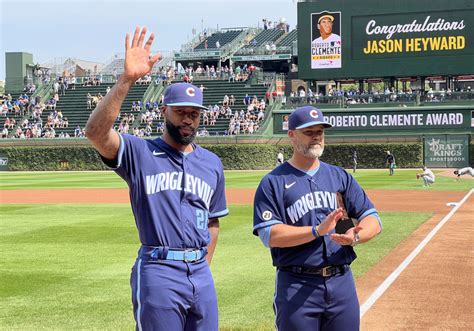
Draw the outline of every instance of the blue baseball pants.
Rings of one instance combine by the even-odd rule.
[[[203,259],[197,262],[169,261],[165,260],[153,261],[148,261],[138,258],[132,269],[131,278],[132,298],[134,314],[137,330],[170,331],[180,330],[193,331],[218,331],[218,317],[216,293],[212,276],[207,261]]]
[[[350,331],[359,330],[360,320],[360,309],[353,277],[349,267],[345,272],[326,278],[316,275],[307,275],[297,274],[287,271],[277,270],[276,279],[274,309],[276,317],[277,331],[306,331],[311,330],[316,331],[320,330],[329,331]]]

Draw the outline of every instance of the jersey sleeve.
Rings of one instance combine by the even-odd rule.
[[[101,156],[104,163],[126,181],[131,182],[135,176],[136,165],[135,162],[140,154],[139,151],[139,144],[143,143],[142,139],[126,134],[123,135],[119,134],[120,144],[116,159],[112,160],[107,160]]]
[[[219,165],[217,182],[216,186],[216,190],[213,195],[210,202],[209,211],[209,218],[211,219],[225,216],[229,213],[226,202],[225,187],[225,179],[224,175],[222,162],[218,158],[218,163]]]
[[[278,197],[274,187],[269,179],[268,175],[263,178],[258,187],[255,195],[254,202],[254,214],[253,221],[254,219],[253,234],[258,236],[258,230],[276,224],[283,224],[283,219],[282,214],[278,204],[278,200],[282,200],[278,198]]]

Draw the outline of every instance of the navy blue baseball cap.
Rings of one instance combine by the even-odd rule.
[[[186,83],[175,83],[168,86],[164,93],[164,97],[163,104],[167,106],[187,106],[196,107],[202,109],[207,109],[207,107],[203,106],[203,94],[201,89],[192,84]]]
[[[322,111],[314,107],[310,106],[304,106],[295,109],[289,116],[289,122],[288,126],[289,130],[293,130],[305,128],[311,126],[320,124],[327,128],[333,127],[332,125],[325,121]]]

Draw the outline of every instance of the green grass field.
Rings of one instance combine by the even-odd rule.
[[[129,277],[139,244],[130,206],[122,204],[100,205],[42,205],[1,204],[0,212],[0,330],[34,330],[38,329],[67,330],[133,330],[134,324],[131,307]],[[252,205],[230,205],[230,216],[222,218],[220,236],[212,267],[218,294],[221,330],[273,330],[273,313],[272,308],[274,275],[269,252],[252,233]],[[358,278],[430,217],[431,213],[414,213],[393,212],[381,214],[384,226],[382,234],[372,241],[356,248],[359,257],[353,264],[354,275]],[[93,173],[0,173],[1,189],[9,189],[95,187],[126,187],[119,178],[111,172]],[[360,171],[355,175],[364,188],[386,188],[400,189],[403,184],[386,184],[387,180],[397,179],[407,184],[409,189],[416,189],[412,182],[421,186],[414,178],[415,171],[398,171],[396,177],[388,177],[385,172]],[[256,187],[260,178],[266,172],[227,172],[228,187]],[[451,185],[452,190],[469,190],[470,180],[456,182],[448,178],[443,185]],[[446,189],[440,185],[431,189]],[[438,175],[439,183],[444,181]]]
[[[17,189],[53,189],[76,188],[127,188],[126,183],[112,171],[103,171],[99,172],[0,172],[0,190]],[[422,189],[422,181],[415,179],[415,174],[421,171],[418,169],[397,169],[395,176],[388,176],[388,170],[358,170],[354,176],[364,189],[373,189],[418,190]],[[226,187],[231,188],[256,188],[262,176],[269,171],[226,171]],[[437,175],[435,184],[430,187],[431,190],[456,191],[467,191],[474,187],[474,181],[465,177],[457,181],[455,179]],[[436,175],[442,171],[434,171]]]

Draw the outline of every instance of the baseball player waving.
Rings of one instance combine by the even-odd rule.
[[[228,214],[226,203],[222,162],[216,155],[192,143],[199,125],[203,98],[202,91],[194,85],[185,83],[172,84],[165,90],[162,110],[165,120],[165,130],[162,137],[154,140],[145,140],[126,134],[120,135],[111,128],[119,113],[122,103],[135,81],[151,71],[159,56],[149,54],[154,37],[153,32],[144,45],[147,29],[137,27],[131,43],[128,33],[125,39],[126,50],[124,71],[115,85],[93,112],[86,126],[86,134],[107,165],[128,183],[131,203],[141,244],[131,275],[132,299],[137,330],[218,330],[217,300],[213,280],[209,267],[217,241],[218,231],[218,218]]]
[[[274,306],[277,330],[359,330],[359,304],[350,265],[356,257],[353,246],[370,240],[381,231],[380,219],[371,201],[353,177],[343,169],[323,162],[319,160],[324,150],[324,130],[332,126],[325,121],[322,111],[310,106],[304,106],[293,111],[289,118],[289,128],[288,135],[293,147],[293,155],[289,160],[276,168],[262,179],[255,196],[253,233],[259,236],[265,246],[270,247],[273,263],[277,269]],[[337,195],[341,196],[346,209],[339,207]],[[352,222],[343,230],[339,230],[340,225]],[[346,212],[355,222],[348,218],[340,220]]]

